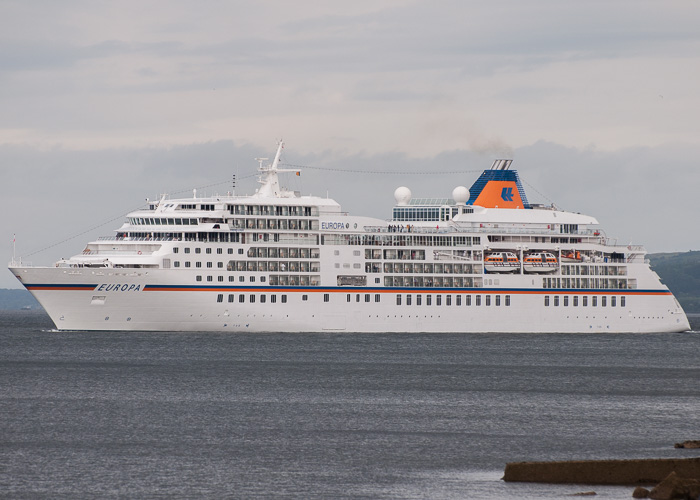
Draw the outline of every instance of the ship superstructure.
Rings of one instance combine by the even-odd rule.
[[[308,196],[284,189],[279,182],[282,142],[272,163],[259,166],[261,187],[252,196],[225,196],[173,199],[164,198],[130,214],[115,235],[89,242],[81,253],[49,267],[9,266],[23,285],[37,298],[60,330],[107,330],[299,332],[336,331],[367,332],[672,332],[689,330],[688,320],[680,305],[649,266],[643,246],[619,246],[610,242],[594,217],[529,203],[511,160],[497,160],[470,187],[456,187],[449,199],[414,199],[408,187],[395,190],[396,205],[389,220],[348,215],[333,199]]]

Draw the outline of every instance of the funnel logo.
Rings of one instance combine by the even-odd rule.
[[[501,194],[501,198],[505,201],[512,202],[513,200],[513,188],[511,187],[503,187],[502,190]]]

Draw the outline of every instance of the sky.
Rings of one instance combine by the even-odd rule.
[[[285,162],[306,166],[300,177],[286,179],[291,187],[307,194],[330,195],[352,214],[389,218],[396,186],[406,185],[416,197],[449,197],[455,185],[469,185],[496,158],[513,158],[530,200],[596,216],[608,234],[623,243],[644,244],[650,252],[700,250],[697,193],[700,182],[700,3],[691,1],[597,0],[464,1],[212,1],[0,0],[0,8],[0,218],[0,258],[9,263],[13,252],[35,265],[45,265],[80,252],[89,239],[108,234],[121,225],[126,213],[163,193],[176,196],[230,192],[232,174],[238,175],[237,194],[254,192],[255,157],[273,157],[278,139],[285,139]],[[0,272],[0,288],[19,287],[9,271]]]

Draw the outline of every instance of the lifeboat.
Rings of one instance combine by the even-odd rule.
[[[558,267],[558,262],[556,257],[554,254],[547,252],[534,252],[527,254],[524,258],[523,267],[525,273],[551,273],[556,271]]]
[[[486,271],[492,273],[503,273],[518,272],[520,268],[520,262],[516,254],[512,252],[492,252],[494,253],[487,254],[484,259],[484,266]]]

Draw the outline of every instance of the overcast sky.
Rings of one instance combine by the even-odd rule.
[[[407,176],[360,174],[311,169],[291,181],[295,189],[333,197],[352,213],[388,218],[396,186],[408,185],[416,196],[449,197],[456,184],[470,186],[480,169],[487,168],[495,157],[513,157],[530,199],[597,216],[610,236],[645,245],[651,251],[700,250],[697,196],[700,178],[700,3],[687,0],[557,1],[397,1],[195,1],[1,0],[0,5],[0,195],[4,201],[0,233],[7,243],[0,248],[0,258],[10,261],[12,235],[17,233],[17,253],[35,264],[48,264],[81,251],[87,239],[107,234],[121,224],[125,213],[160,193],[227,192],[232,173],[239,175],[239,192],[253,191],[254,156],[273,156],[276,140],[284,138],[288,163],[346,170],[412,172]],[[9,272],[0,273],[0,287],[18,286]]]

